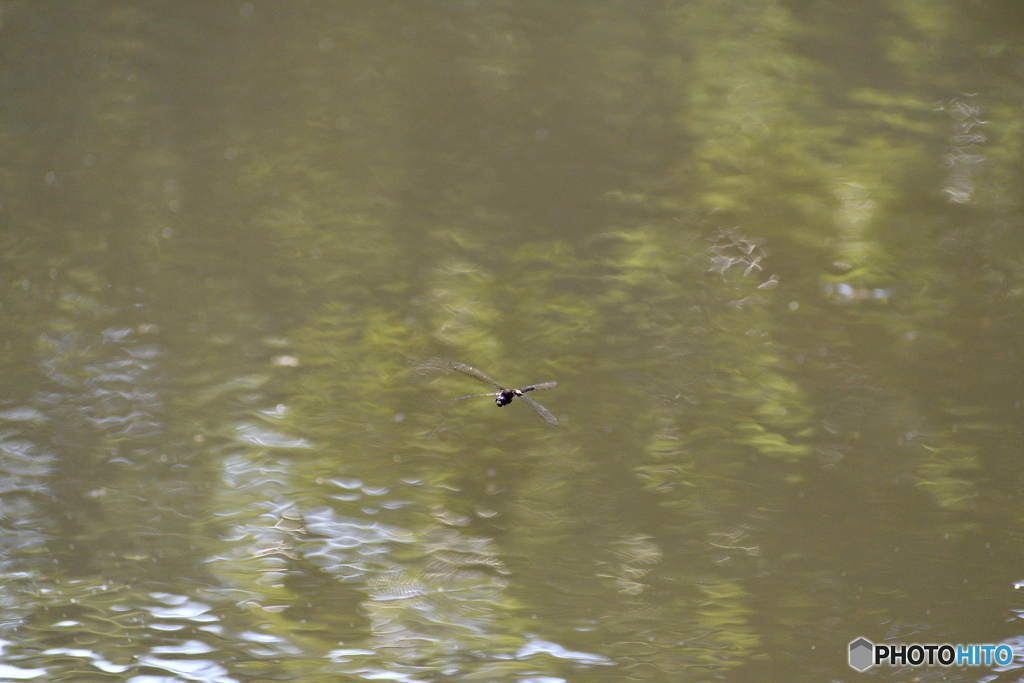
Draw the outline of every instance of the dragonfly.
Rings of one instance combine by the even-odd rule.
[[[512,402],[513,398],[519,397],[545,420],[550,425],[557,426],[559,421],[546,409],[531,397],[526,395],[528,392],[551,389],[557,386],[557,382],[550,382],[525,386],[517,389],[505,387],[492,378],[477,369],[456,361],[452,361],[448,364],[450,368],[470,376],[498,390],[488,393],[460,397],[455,400],[488,396],[495,396],[495,402],[498,407],[503,407]]]

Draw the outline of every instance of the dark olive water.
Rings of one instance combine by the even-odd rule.
[[[729,681],[1020,681],[1024,650],[1024,433],[1024,46],[1024,15],[1018,2],[692,2],[177,3],[169,2],[0,3],[0,680],[87,681]],[[858,636],[876,643],[1005,643],[1016,649],[1010,666],[851,669],[846,648]],[[499,410],[490,398],[451,400],[490,389],[446,365],[461,360],[512,386],[558,381],[535,396],[561,423],[551,427],[519,399]]]

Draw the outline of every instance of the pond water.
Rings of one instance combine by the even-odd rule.
[[[1024,366],[1024,107],[1024,15],[1018,2],[763,2],[759,0],[554,3],[456,0],[430,3],[0,3],[0,368],[0,680],[59,681],[672,681],[1020,680],[1024,653]],[[848,644],[861,637],[878,644],[1009,644],[1009,665],[850,668]],[[467,363],[511,387],[558,382],[535,396],[559,424],[548,424],[519,397],[500,409],[491,398],[453,399],[492,390],[448,365]]]

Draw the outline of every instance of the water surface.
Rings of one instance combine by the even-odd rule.
[[[555,681],[854,680],[865,676],[847,666],[848,642],[1021,644],[1022,356],[1024,285],[1021,137],[1024,17],[1016,2],[697,2],[657,3],[31,3],[1,2],[0,136],[0,679],[49,681]],[[513,385],[558,381],[538,398],[561,423],[551,427],[519,400],[499,410],[489,398],[451,401],[484,388],[447,367],[456,359]],[[882,680],[1018,680],[1019,659],[1006,668],[873,669]]]

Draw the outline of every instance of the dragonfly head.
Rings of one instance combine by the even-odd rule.
[[[498,407],[503,407],[511,403],[515,395],[516,395],[514,390],[504,389],[496,396],[495,401]]]

